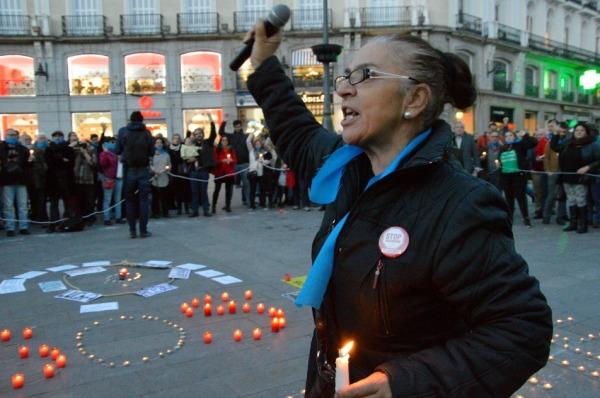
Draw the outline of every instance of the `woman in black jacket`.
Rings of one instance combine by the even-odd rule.
[[[337,94],[341,97],[342,135],[330,132],[317,122],[296,92],[275,54],[282,38],[280,32],[267,38],[263,22],[258,22],[245,40],[254,39],[251,61],[255,71],[248,79],[248,88],[263,110],[272,140],[286,164],[308,182],[312,181],[311,200],[328,205],[313,245],[313,265],[295,304],[313,306],[316,323],[309,359],[306,386],[306,397],[324,396],[351,397],[379,396],[460,397],[509,396],[547,362],[552,332],[551,312],[536,280],[528,274],[527,264],[515,251],[507,205],[496,187],[466,173],[450,157],[452,131],[447,123],[438,119],[447,102],[461,109],[472,105],[477,95],[468,66],[457,55],[439,52],[417,36],[395,35],[376,37],[356,52],[345,74],[334,79]],[[351,341],[355,343],[349,359],[349,385],[335,384],[333,374],[343,377],[345,366],[335,367],[338,350]]]
[[[505,143],[500,152],[501,182],[505,196],[509,206],[511,217],[514,217],[514,201],[517,200],[523,219],[524,223],[526,227],[531,227],[531,223],[529,218],[526,194],[527,182],[528,177],[527,174],[530,168],[527,158],[527,151],[537,145],[537,139],[528,135],[525,131],[520,131],[516,134],[510,130],[504,133]]]
[[[552,149],[559,154],[559,166],[562,174],[561,178],[567,197],[567,203],[569,207],[571,220],[569,224],[562,230],[583,233],[587,233],[587,200],[589,185],[594,182],[594,178],[585,174],[596,174],[600,166],[600,148],[587,125],[579,122],[574,129],[573,136],[570,140],[560,141],[557,135],[553,136],[550,144]]]

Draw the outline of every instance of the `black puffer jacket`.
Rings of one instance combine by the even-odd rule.
[[[334,363],[338,348],[351,339],[356,343],[350,361],[350,378],[353,383],[379,369],[388,375],[394,397],[463,397],[508,396],[547,362],[552,331],[551,312],[536,280],[528,274],[527,263],[516,253],[506,204],[496,188],[461,171],[448,157],[452,132],[444,121],[436,121],[431,135],[400,168],[363,191],[373,173],[368,159],[364,154],[347,164],[336,201],[329,205],[313,245],[313,260],[335,222],[350,212],[335,245],[334,270],[322,309],[329,326],[328,363]],[[284,160],[293,171],[310,178],[327,155],[341,144],[340,137],[326,131],[317,123],[296,94],[275,57],[271,57],[262,64],[247,82],[250,91],[264,111],[271,136]],[[407,251],[397,258],[384,258],[377,244],[382,232],[393,225],[407,230],[410,241]],[[313,338],[307,383],[308,396],[315,376],[316,349]],[[379,259],[384,265],[374,289],[375,271]]]

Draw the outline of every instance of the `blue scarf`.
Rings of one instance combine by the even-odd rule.
[[[333,271],[334,248],[339,234],[348,216],[348,212],[338,223],[328,236],[316,259],[294,304],[299,307],[307,305],[319,310],[327,287]],[[338,149],[330,156],[314,178],[311,187],[310,198],[312,202],[323,204],[331,203],[336,199],[340,186],[341,177],[347,164],[364,151],[360,148],[352,145],[345,145]],[[365,191],[373,184],[399,168],[401,162],[409,156],[431,133],[430,128],[415,138],[392,162],[383,173],[371,178],[366,187]],[[332,186],[337,188],[331,190]]]
[[[519,137],[518,139],[516,139],[512,141],[506,141],[505,144],[508,145],[512,145],[516,143],[518,143],[522,141]]]
[[[490,142],[489,145],[490,148],[496,148],[500,146],[500,143],[499,142],[497,143]]]

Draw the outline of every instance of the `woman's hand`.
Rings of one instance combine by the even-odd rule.
[[[587,174],[590,169],[590,167],[588,166],[583,166],[577,170],[577,174],[582,174],[580,175]]]
[[[386,398],[392,398],[392,394],[387,375],[382,372],[375,372],[366,378],[359,381],[339,390],[335,395],[335,398],[356,398],[363,397]]]
[[[282,36],[280,28],[274,35],[267,37],[264,22],[264,20],[259,19],[252,30],[247,33],[244,39],[244,43],[248,42],[254,37],[254,41],[250,61],[255,70],[262,64],[264,60],[275,54],[281,42]]]

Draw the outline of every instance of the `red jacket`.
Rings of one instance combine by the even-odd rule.
[[[214,155],[216,163],[216,166],[213,172],[215,177],[220,177],[226,175],[232,175],[235,173],[234,166],[237,162],[237,158],[235,152],[230,146],[222,146],[220,145],[214,148]]]
[[[546,136],[542,136],[539,140],[537,145],[534,151],[534,158],[532,164],[532,170],[537,171],[544,171],[544,162],[545,150],[548,140]]]

